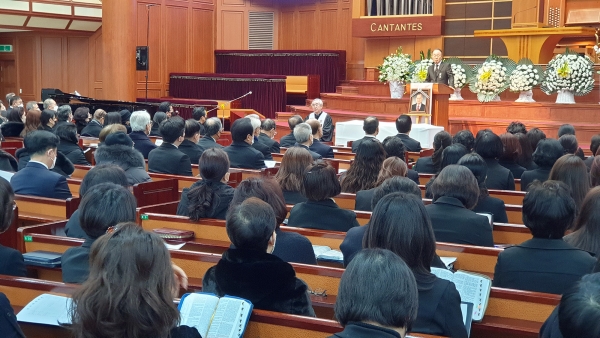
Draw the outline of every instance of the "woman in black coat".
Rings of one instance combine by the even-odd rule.
[[[145,169],[145,162],[142,154],[133,148],[133,141],[123,132],[116,132],[106,136],[104,143],[100,145],[94,154],[96,165],[108,163],[116,164],[124,170],[128,179],[130,185],[134,185],[138,183],[149,182],[151,179]]]
[[[538,143],[535,151],[532,156],[534,161],[538,167],[535,169],[529,170],[523,173],[521,177],[521,191],[527,191],[528,186],[536,180],[543,182],[548,179],[551,170],[557,160],[564,155],[564,149],[558,140],[552,139],[541,139]]]
[[[443,131],[436,134],[433,142],[434,152],[432,156],[419,158],[415,164],[413,169],[419,173],[436,174],[441,170],[442,153],[444,149],[452,144],[452,137],[447,131]]]
[[[281,161],[281,165],[275,176],[275,179],[279,185],[283,192],[284,199],[286,204],[294,205],[301,202],[305,202],[308,200],[301,193],[302,182],[305,169],[314,162],[310,153],[307,149],[300,147],[291,147],[285,153]]]
[[[502,166],[510,170],[513,175],[514,179],[520,179],[522,174],[526,169],[517,163],[519,157],[522,151],[521,146],[519,140],[517,136],[510,133],[505,133],[500,135],[500,138],[503,144],[504,148],[503,152],[499,159],[498,163]]]
[[[329,163],[319,159],[315,164],[307,168],[304,172],[302,193],[309,201],[296,204],[292,209],[288,221],[288,226],[345,232],[351,228],[360,225],[356,219],[356,214],[350,210],[341,209],[332,198],[341,192],[340,184],[337,179],[336,171]]]
[[[0,274],[22,277],[26,277],[26,268],[22,254],[18,250],[0,245]],[[8,230],[12,223],[15,209],[14,193],[10,184],[7,180],[0,178],[0,234]]]
[[[503,155],[504,147],[502,141],[499,136],[495,134],[490,130],[485,129],[477,133],[474,150],[478,154],[485,160],[488,167],[488,172],[486,180],[486,185],[488,189],[503,190],[515,190],[514,176],[512,172],[498,163],[499,158]]]
[[[177,215],[186,216],[195,221],[205,218],[225,219],[226,214],[234,194],[234,189],[227,184],[229,177],[229,160],[226,153],[222,149],[216,148],[210,148],[203,152],[199,160],[199,168],[202,179],[193,184],[189,189],[183,189],[181,196],[181,200],[177,209]]]
[[[87,160],[82,150],[79,146],[77,136],[77,128],[74,124],[68,123],[57,127],[55,134],[60,138],[60,142],[58,146],[58,151],[64,154],[73,164],[78,165],[84,165],[89,166],[90,164]]]
[[[4,123],[0,126],[1,134],[5,137],[19,137],[25,126],[23,120],[24,112],[22,107],[15,108],[10,108],[7,113],[7,117],[8,121]]]
[[[435,254],[435,237],[428,214],[421,199],[411,194],[401,193],[393,193],[382,198],[375,206],[369,227],[364,237],[363,244],[365,248],[378,248],[387,249],[393,252],[403,259],[413,272],[417,284],[419,295],[418,314],[412,328],[414,332],[445,336],[456,338],[467,338],[467,333],[462,320],[460,307],[461,301],[460,296],[453,283],[437,277],[431,273],[431,263]]]

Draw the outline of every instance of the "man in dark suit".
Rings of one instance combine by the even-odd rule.
[[[250,119],[251,124],[254,129],[253,136],[253,140],[252,147],[259,151],[263,154],[265,160],[273,161],[273,159],[270,151],[270,147],[263,143],[259,141],[260,132],[261,124],[260,117],[255,114],[251,114],[246,116],[246,118]]]
[[[382,144],[386,153],[387,158],[395,156],[405,161],[405,147],[403,143],[400,138],[393,136],[387,136],[382,143]],[[420,184],[419,179],[419,174],[414,170],[408,168],[407,177],[413,181],[417,184]]]
[[[144,159],[148,159],[149,152],[158,147],[148,138],[152,125],[149,113],[145,111],[136,111],[131,114],[130,120],[130,124],[132,131],[129,136],[134,143],[134,149],[138,150],[144,157]]]
[[[72,196],[65,177],[59,174],[49,170],[54,167],[57,156],[57,148],[60,141],[58,137],[52,133],[47,131],[34,131],[26,136],[24,140],[24,145],[26,150],[30,155],[30,159],[25,168],[22,169],[12,176],[11,181],[11,185],[16,194],[29,195],[49,198],[62,199],[70,199]]]
[[[557,294],[562,294],[575,284],[582,276],[591,273],[597,260],[589,253],[574,247],[564,241],[563,237],[566,230],[573,222],[576,216],[577,209],[568,186],[558,181],[547,181],[542,183],[534,182],[530,187],[523,201],[523,222],[531,231],[533,238],[515,246],[507,248],[499,254],[495,269],[493,285],[498,287]]]
[[[193,176],[191,166],[190,158],[185,154],[177,149],[184,139],[185,121],[180,117],[176,116],[161,122],[159,129],[163,139],[163,143],[158,147],[149,153],[148,164],[148,172],[187,176]]]
[[[450,86],[452,89],[454,86],[454,78],[450,63],[443,62],[443,55],[441,49],[435,49],[432,54],[433,65],[429,66],[425,82],[430,83],[441,83]]]
[[[222,148],[224,147],[216,142],[219,138],[223,130],[221,120],[216,117],[213,117],[206,120],[205,125],[205,135],[196,143],[201,147],[203,151],[212,148]]]
[[[257,169],[261,169],[266,167],[263,154],[251,146],[254,141],[254,129],[249,118],[243,118],[235,121],[231,127],[232,144],[229,146],[223,149],[228,155],[230,163],[230,167],[235,168]]]
[[[305,122],[310,125],[313,135],[313,142],[309,149],[314,152],[320,154],[324,158],[334,158],[334,153],[332,147],[323,143],[319,140],[322,135],[323,131],[322,132],[322,127],[318,121],[314,119],[309,119]]]
[[[269,147],[269,151],[272,153],[280,153],[280,143],[273,139],[276,133],[276,126],[275,122],[271,119],[266,119],[262,120],[260,134],[258,138],[259,141]]]
[[[200,138],[200,133],[201,125],[196,120],[192,119],[188,119],[185,123],[185,138],[183,142],[179,145],[178,150],[182,152],[188,156],[192,164],[198,164],[199,159],[203,152],[203,150],[200,146],[196,145]]]
[[[363,123],[363,129],[366,135],[361,139],[357,140],[352,143],[352,153],[356,153],[361,143],[366,140],[375,138],[379,132],[379,120],[375,117],[366,117]]]
[[[294,136],[294,130],[295,126],[301,123],[303,123],[303,121],[302,117],[298,115],[294,115],[288,119],[288,124],[291,132],[287,135],[283,136],[280,140],[280,147],[284,147],[288,148],[293,146],[296,142],[296,140]]]
[[[401,139],[406,149],[411,152],[420,152],[422,148],[419,141],[415,140],[409,136],[412,126],[412,120],[410,116],[404,114],[400,115],[396,121],[396,128],[399,134],[395,136]]]
[[[426,108],[425,103],[423,103],[423,96],[421,93],[417,93],[415,97],[415,102],[411,107],[411,111],[425,112]]]
[[[206,133],[204,125],[206,121],[206,111],[204,107],[197,107],[193,109],[192,116],[193,119],[200,124],[200,136],[204,136]]]
[[[67,123],[71,123],[73,116],[71,107],[68,105],[63,105],[58,108],[56,115],[57,121],[53,127],[53,131],[54,130],[59,126]]]
[[[98,138],[101,131],[104,125],[104,121],[106,116],[106,112],[102,109],[98,109],[94,112],[93,119],[81,130],[81,136],[91,137]]]
[[[313,138],[312,129],[310,125],[306,123],[301,123],[296,125],[294,129],[294,136],[296,140],[294,147],[301,147],[307,150],[312,155],[313,160],[322,159],[322,155],[319,154],[309,149],[313,142]]]

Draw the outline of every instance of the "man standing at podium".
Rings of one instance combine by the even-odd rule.
[[[425,83],[439,83],[447,85],[453,88],[454,86],[454,80],[452,71],[450,63],[443,62],[443,55],[441,49],[435,49],[432,54],[433,65],[429,66]]]

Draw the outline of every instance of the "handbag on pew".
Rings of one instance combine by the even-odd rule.
[[[153,232],[162,238],[166,240],[187,240],[195,238],[195,232],[186,230],[181,230],[166,228],[158,228],[153,230]]]
[[[23,254],[24,261],[26,265],[38,266],[43,267],[52,268],[56,268],[61,266],[61,260],[62,254],[54,252],[42,251],[34,251]]]

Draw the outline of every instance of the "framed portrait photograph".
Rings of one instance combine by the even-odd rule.
[[[431,84],[421,84],[411,84],[410,90],[408,115],[413,117],[413,120],[417,123],[424,123],[420,121],[423,121],[426,123],[431,123],[432,95],[433,89]]]

